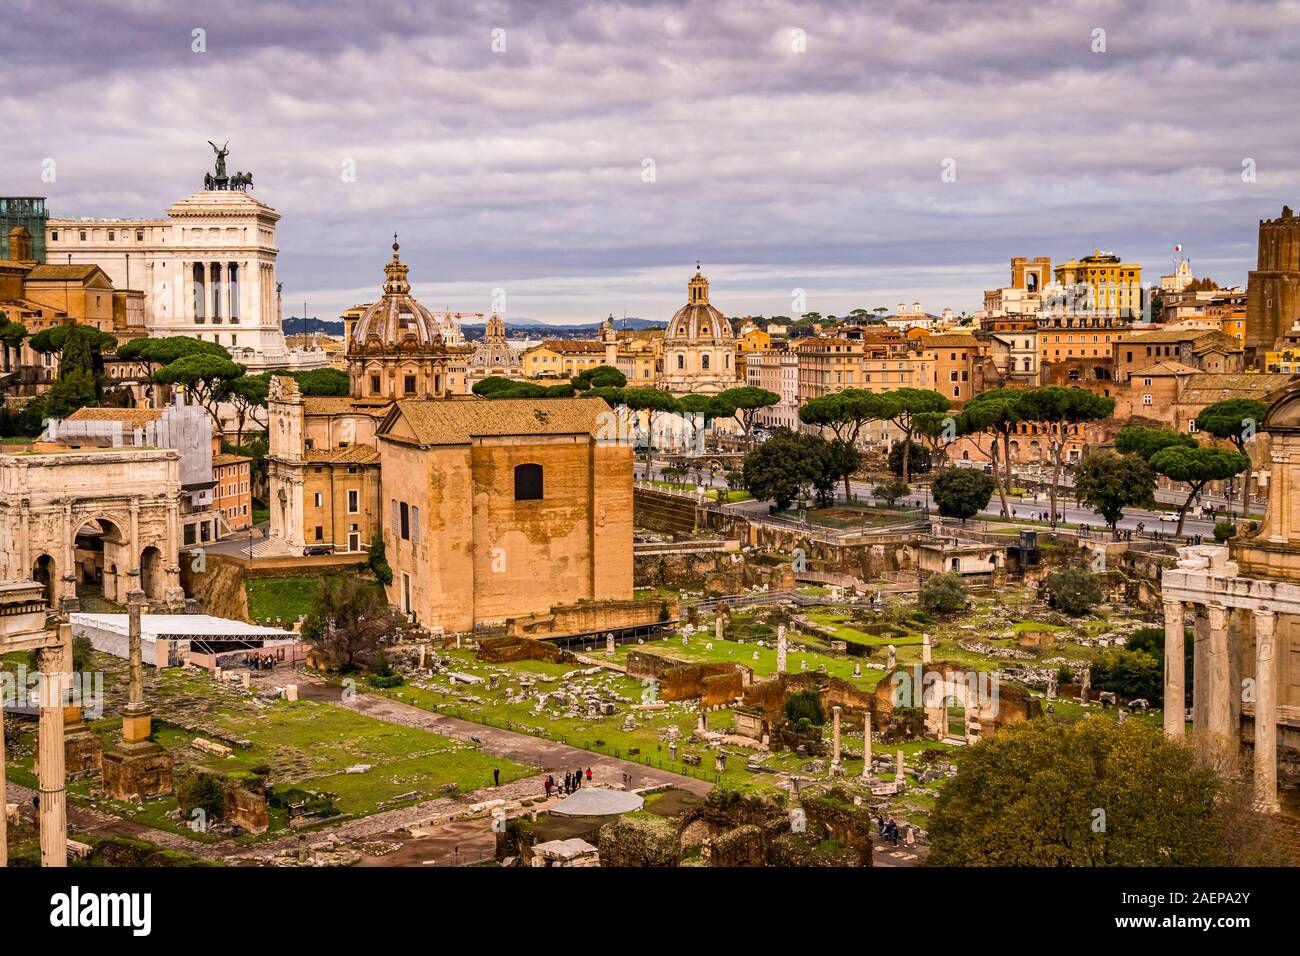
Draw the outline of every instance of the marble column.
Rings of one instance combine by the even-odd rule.
[[[1230,702],[1228,647],[1228,608],[1211,604],[1206,609],[1209,631],[1208,648],[1209,654],[1208,669],[1209,687],[1208,711],[1206,723],[1207,729],[1213,737],[1227,739],[1231,737],[1230,719],[1232,710]]]
[[[1254,746],[1256,801],[1258,808],[1266,812],[1278,812],[1277,775],[1277,677],[1275,669],[1275,630],[1277,615],[1271,611],[1254,611],[1254,619],[1256,660],[1255,665]]]
[[[1228,690],[1228,736],[1233,750],[1240,748],[1241,738],[1241,725],[1243,697],[1243,675],[1242,666],[1243,648],[1249,644],[1250,633],[1250,612],[1229,608],[1228,613],[1227,638],[1226,648],[1227,652]]]
[[[864,717],[864,761],[862,777],[865,781],[871,779],[872,752],[872,738],[871,715],[869,710]]]
[[[39,829],[42,867],[67,867],[67,829],[65,783],[64,720],[63,702],[64,670],[64,647],[60,645],[42,648],[38,652],[40,683],[38,742]]]
[[[840,765],[841,753],[841,728],[840,724],[841,712],[841,707],[835,704],[832,708],[833,730],[833,750],[832,769],[837,769]]]
[[[723,630],[724,628],[723,623],[723,619],[721,615],[717,615],[715,618],[715,640],[719,641],[723,640],[724,635]]]
[[[123,718],[123,738],[129,742],[147,739],[151,732],[151,712],[144,702],[143,689],[141,615],[147,596],[137,588],[127,595],[128,605],[129,695]]]
[[[778,625],[777,634],[777,655],[776,670],[777,674],[784,674],[786,671],[787,659],[787,645],[785,629],[785,625]]]
[[[1185,734],[1185,649],[1184,608],[1182,601],[1163,601],[1165,624],[1164,662],[1164,695],[1163,728],[1166,735],[1173,739],[1182,739]]]
[[[896,781],[897,787],[900,791],[903,789],[905,781],[905,774],[904,753],[901,748],[896,751]]]
[[[923,634],[922,653],[922,660],[924,664],[930,664],[932,660],[932,648],[930,634]]]
[[[887,665],[887,673],[891,672],[896,668],[897,664],[896,647],[892,644],[887,647],[888,654]]]
[[[1194,734],[1202,734],[1207,731],[1209,692],[1210,681],[1209,676],[1210,649],[1208,616],[1203,605],[1194,605],[1194,628],[1192,718],[1192,730]]]

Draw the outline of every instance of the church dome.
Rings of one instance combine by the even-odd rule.
[[[357,350],[383,350],[420,351],[464,344],[463,335],[455,318],[451,313],[435,313],[425,307],[410,295],[408,268],[399,258],[399,245],[394,236],[392,260],[385,266],[386,279],[383,288],[383,297],[366,308],[355,323],[349,348]]]
[[[697,273],[688,281],[688,303],[676,312],[670,321],[665,332],[665,344],[685,343],[700,344],[730,343],[734,341],[734,336],[730,323],[720,311],[708,303],[708,280],[701,274],[697,263]]]

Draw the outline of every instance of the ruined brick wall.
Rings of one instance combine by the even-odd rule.
[[[677,826],[669,820],[649,815],[630,815],[601,827],[597,840],[601,865],[607,867],[671,867],[677,865],[680,855]]]
[[[834,867],[838,868],[871,865],[862,860],[861,854],[852,847],[828,847],[821,844],[826,832],[821,828],[811,826],[805,834],[785,833],[774,839],[769,847],[768,859],[771,866],[790,868],[815,867]]]
[[[740,593],[750,587],[766,585],[771,590],[791,589],[796,585],[789,561],[762,560],[762,556],[751,558],[741,553],[706,552],[708,553],[642,554],[634,558],[634,584],[638,587],[675,587],[720,594]]]
[[[498,637],[481,639],[478,643],[477,658],[490,663],[507,663],[525,660],[537,660],[555,663],[567,663],[576,662],[576,656],[550,643],[514,636]]]
[[[856,806],[847,792],[836,787],[825,791],[809,792],[805,790],[801,796],[801,804],[805,811],[809,823],[826,827],[831,839],[858,852],[859,866],[872,866],[872,835],[876,827],[868,806]]]
[[[643,651],[632,650],[627,653],[626,666],[628,676],[644,679],[648,678],[658,680],[668,671],[675,667],[680,666],[679,662],[670,659],[659,655]]]
[[[633,522],[636,527],[656,531],[683,534],[690,534],[698,528],[697,509],[694,500],[678,495],[635,487],[633,495]]]
[[[713,866],[730,867],[760,867],[766,865],[766,842],[763,831],[757,826],[750,824],[737,827],[714,838],[709,845],[709,858]]]
[[[792,695],[804,690],[812,690],[817,693],[827,719],[831,720],[831,708],[837,705],[841,707],[842,726],[849,722],[861,722],[866,713],[875,711],[875,698],[871,692],[862,690],[848,681],[825,674],[810,672],[780,675],[774,679],[750,686],[744,695],[744,705],[760,707],[769,720],[775,722],[784,719],[786,700]]]
[[[728,705],[743,695],[747,675],[753,676],[748,668],[738,664],[720,663],[685,664],[643,651],[630,651],[627,660],[627,673],[632,677],[653,679],[659,682],[659,696],[662,701],[673,701],[700,698],[703,706]]]
[[[727,673],[708,675],[702,680],[700,699],[702,707],[729,706],[743,696],[745,683],[744,676],[740,670],[733,670]]]
[[[540,639],[653,625],[679,620],[679,599],[670,597],[650,600],[595,601],[552,606],[549,611],[506,620],[507,635]]]

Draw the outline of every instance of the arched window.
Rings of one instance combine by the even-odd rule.
[[[516,501],[531,500],[541,500],[543,496],[543,470],[541,464],[527,463],[516,466],[514,470],[514,496]]]

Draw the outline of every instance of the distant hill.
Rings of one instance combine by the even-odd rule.
[[[507,335],[522,334],[536,338],[554,338],[563,339],[594,338],[598,332],[601,322],[555,324],[523,318],[506,322]],[[315,317],[309,317],[305,320],[296,316],[286,316],[283,323],[284,333],[292,335],[318,333],[335,336],[341,336],[345,333],[343,320],[321,320]],[[614,320],[617,329],[639,330],[663,328],[665,323],[633,317]],[[484,332],[484,322],[463,322],[462,329],[468,341],[482,339]]]

